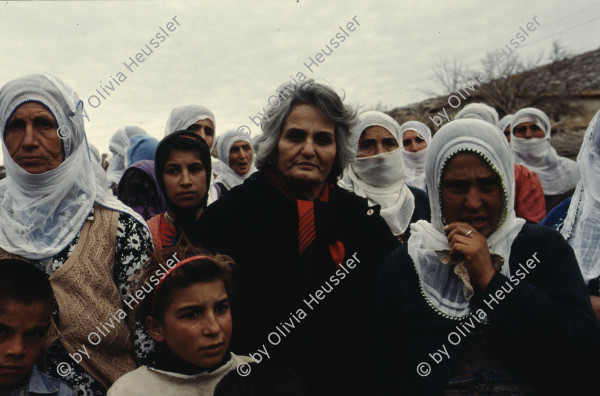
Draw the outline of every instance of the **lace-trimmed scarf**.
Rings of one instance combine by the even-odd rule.
[[[507,141],[496,127],[482,120],[465,119],[452,121],[440,129],[432,139],[426,162],[427,178],[427,185],[432,216],[431,223],[421,220],[411,225],[411,235],[408,241],[408,252],[415,266],[419,279],[422,292],[429,305],[441,316],[458,320],[467,316],[471,311],[469,300],[472,294],[465,281],[466,271],[451,264],[443,264],[450,248],[444,229],[445,224],[442,216],[441,183],[445,167],[451,158],[464,151],[477,154],[500,176],[504,193],[504,206],[500,223],[487,239],[490,253],[495,257],[494,261],[503,274],[510,275],[508,263],[512,243],[526,221],[516,217],[514,210],[514,176],[512,155]],[[503,260],[506,264],[501,266]]]

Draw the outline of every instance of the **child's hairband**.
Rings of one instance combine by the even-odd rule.
[[[155,303],[157,293],[158,295],[158,290],[163,282],[167,277],[169,275],[178,268],[187,263],[194,260],[205,258],[211,259],[211,257],[204,255],[197,255],[199,256],[195,256],[187,258],[179,262],[173,267],[166,271],[166,273],[164,277],[160,279],[154,290],[152,301],[152,313],[154,313]]]

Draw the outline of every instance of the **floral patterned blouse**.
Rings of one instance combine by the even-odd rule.
[[[129,214],[121,212],[118,219],[114,272],[113,277],[122,299],[130,292],[130,287],[136,270],[140,269],[148,258],[147,250],[154,250],[151,236],[145,227]],[[67,383],[76,391],[79,396],[106,396],[106,389],[71,358],[58,339],[50,347],[46,358],[48,374]],[[134,356],[137,365],[146,364],[149,355],[154,349],[154,342],[144,330],[140,323],[135,323],[133,332]],[[53,257],[44,260],[32,261],[50,276],[62,265],[64,264],[72,253],[79,239],[79,234],[65,249]],[[55,323],[59,323],[58,307],[55,300],[53,311],[53,318]],[[93,221],[94,211],[93,207],[87,219]],[[59,367],[64,362],[70,366],[70,370],[66,370],[64,365]],[[127,313],[128,309],[125,304],[123,308]]]

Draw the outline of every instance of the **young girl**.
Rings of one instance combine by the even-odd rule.
[[[200,217],[207,205],[208,193],[211,177],[211,163],[210,150],[204,139],[197,134],[189,131],[180,131],[169,135],[161,140],[157,148],[155,158],[155,172],[158,184],[165,198],[168,210],[154,217],[147,221],[157,252],[163,248],[174,246],[182,235],[189,235],[190,226]]]
[[[232,332],[231,302],[232,294],[232,270],[235,264],[227,255],[207,255],[193,246],[179,244],[174,248],[165,249],[153,257],[139,278],[137,290],[142,292],[140,304],[133,309],[133,316],[144,322],[149,333],[158,344],[153,367],[142,366],[118,379],[108,391],[108,396],[134,395],[147,396],[152,394],[167,395],[212,395],[215,387],[222,377],[239,365],[251,362],[252,358],[233,355],[228,349]]]

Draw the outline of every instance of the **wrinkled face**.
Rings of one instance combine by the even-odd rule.
[[[315,185],[324,185],[332,169],[336,154],[335,131],[335,123],[329,119],[317,108],[305,103],[294,106],[284,123],[281,136],[277,146],[278,152],[276,162],[276,170],[278,175],[291,186],[300,186],[308,184]]]
[[[205,167],[195,151],[172,150],[163,169],[163,177],[166,193],[171,202],[178,207],[190,209],[200,206],[207,192],[206,177]]]
[[[221,278],[207,282],[195,283],[189,286],[172,290],[169,294],[172,301],[164,313],[162,323],[148,319],[148,327],[151,335],[158,342],[165,342],[170,351],[177,356],[197,366],[207,369],[215,368],[222,360],[228,348],[232,332],[232,320],[227,292]]]
[[[61,164],[64,158],[62,147],[62,142],[57,132],[58,125],[51,112],[42,104],[35,102],[26,102],[16,109],[7,122],[4,136],[4,140],[7,150],[14,162],[26,171],[32,174],[40,174],[55,168]]]
[[[0,305],[0,388],[14,386],[28,375],[44,350],[44,345],[50,322],[50,309],[48,304],[44,302],[23,303],[12,300],[8,300]]]
[[[245,141],[237,141],[230,147],[229,158],[229,167],[233,170],[238,174],[242,176],[249,172],[252,166],[253,152],[251,145]]]
[[[361,158],[368,157],[387,152],[393,151],[399,148],[399,145],[395,137],[386,129],[380,126],[370,126],[363,131],[359,139],[358,148],[358,157]]]
[[[525,122],[516,126],[513,133],[516,137],[528,139],[535,138],[545,138],[545,133],[539,126],[534,123],[530,122]]]
[[[419,136],[417,132],[413,130],[408,130],[403,133],[402,142],[405,151],[412,152],[417,152],[422,150],[427,147],[427,142]]]
[[[206,142],[209,148],[212,147],[215,132],[214,131],[214,125],[210,119],[204,119],[198,121],[187,128],[187,130],[196,133],[202,137]]]
[[[459,153],[452,158],[446,166],[441,183],[442,214],[446,224],[457,222],[467,222],[480,233],[486,237],[494,231],[500,222],[504,207],[504,195],[500,178],[480,156],[473,153]]]

